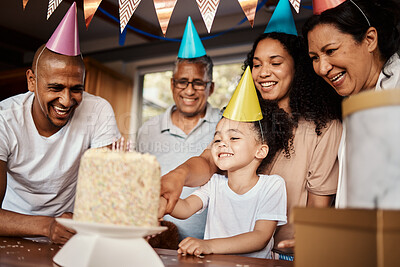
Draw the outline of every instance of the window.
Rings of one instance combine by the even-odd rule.
[[[172,76],[172,71],[149,73],[144,75],[143,90],[142,123],[150,118],[164,112],[168,107],[174,103],[172,96],[170,84],[170,80]],[[242,63],[235,63],[231,64],[227,64],[215,65],[213,69],[213,78],[215,85],[214,93],[208,98],[208,102],[214,107],[221,108],[227,105],[239,81],[243,71],[241,70]]]
[[[146,74],[144,75],[143,90],[143,95],[142,118],[142,123],[146,121],[150,118],[154,116],[158,115],[164,112],[170,105],[174,103],[172,96],[170,85],[170,80],[172,76],[172,71],[166,71],[162,72],[158,72]]]

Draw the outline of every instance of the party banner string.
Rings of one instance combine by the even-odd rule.
[[[143,35],[151,37],[156,39],[175,42],[181,42],[181,38],[168,38],[161,36],[155,35],[144,31],[134,27],[128,24],[126,27],[134,31]],[[221,36],[233,30],[240,25],[247,21],[247,18],[245,17],[238,23],[234,26],[226,30],[216,34],[200,38],[202,39],[200,40],[206,40]],[[120,20],[102,8],[98,6],[98,10],[119,24]],[[264,0],[256,6],[256,13],[265,5],[268,0]],[[302,6],[302,8],[311,9],[312,9],[312,6]]]

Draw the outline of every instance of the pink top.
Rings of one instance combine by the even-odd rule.
[[[342,132],[342,126],[340,121],[335,120],[327,124],[327,127],[321,130],[322,134],[319,137],[315,132],[315,124],[301,119],[295,132],[294,143],[294,151],[289,159],[282,153],[278,154],[273,163],[271,170],[267,170],[266,174],[277,174],[285,179],[287,191],[287,214],[289,219],[291,209],[296,206],[305,207],[307,203],[308,193],[310,192],[317,195],[331,195],[336,193],[338,177],[338,161],[337,154]],[[277,228],[275,235],[275,247],[281,241],[287,239],[292,239],[294,235],[293,225],[289,223],[285,225]]]

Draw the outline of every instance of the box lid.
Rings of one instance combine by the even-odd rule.
[[[398,210],[378,210],[377,213],[378,227],[379,227],[385,231],[400,231],[400,211]]]
[[[291,215],[291,221],[296,224],[317,224],[321,226],[343,227],[352,228],[356,228],[360,230],[364,229],[365,230],[376,229],[377,225],[377,219],[376,210],[352,209],[345,209],[323,208],[294,208]]]
[[[342,114],[343,120],[347,116],[353,113],[361,110],[379,107],[386,106],[396,105],[400,105],[400,89],[389,90],[377,91],[371,90],[363,92],[347,97],[342,103]]]

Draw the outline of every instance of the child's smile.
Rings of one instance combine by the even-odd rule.
[[[234,171],[238,169],[244,168],[253,162],[255,162],[257,152],[261,144],[257,139],[257,134],[254,128],[253,123],[233,121],[222,117],[221,121],[217,125],[213,143],[211,150],[215,163],[221,170]]]
[[[233,155],[233,153],[219,153],[218,156],[219,158],[232,157]]]

